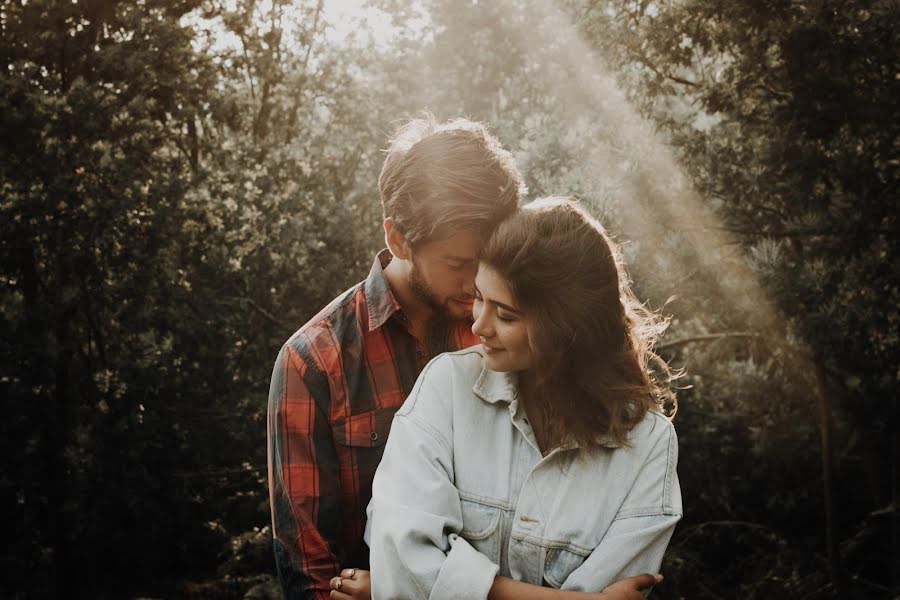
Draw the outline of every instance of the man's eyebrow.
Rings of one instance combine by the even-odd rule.
[[[442,258],[445,260],[449,261],[465,263],[472,263],[477,261],[477,258],[469,257],[463,257],[452,255],[444,255]]]

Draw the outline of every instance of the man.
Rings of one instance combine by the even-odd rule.
[[[368,569],[368,550],[363,541],[366,507],[371,495],[372,478],[381,457],[393,415],[411,391],[421,369],[436,355],[478,343],[470,329],[478,246],[483,237],[517,208],[523,188],[522,178],[511,157],[481,125],[461,119],[439,124],[429,117],[408,122],[392,139],[379,180],[387,248],[379,253],[366,280],[342,294],[292,336],[282,348],[273,370],[268,409],[269,482],[276,560],[285,598],[329,598],[329,581],[341,572],[341,565]]]
[[[275,557],[285,599],[368,598],[368,549],[363,541],[366,507],[371,498],[373,473],[380,462],[393,415],[410,393],[421,370],[436,355],[479,343],[470,328],[478,250],[482,239],[517,208],[525,186],[510,154],[479,124],[461,118],[440,125],[431,117],[409,121],[392,138],[378,182],[383,208],[386,249],[379,253],[367,278],[338,297],[302,327],[283,345],[273,369],[268,408],[268,469]],[[642,597],[638,591],[662,579],[644,575],[618,582],[603,592],[611,600]],[[507,597],[521,597],[522,589],[510,581]]]

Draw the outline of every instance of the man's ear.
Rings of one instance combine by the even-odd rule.
[[[408,260],[411,256],[410,245],[406,238],[392,218],[385,218],[383,224],[385,235],[385,241],[388,248],[393,256],[403,260]]]

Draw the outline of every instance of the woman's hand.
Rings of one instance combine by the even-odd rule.
[[[332,578],[330,583],[332,590],[329,597],[333,600],[371,600],[371,588],[369,571],[352,568],[341,570],[340,576]]]
[[[618,581],[605,588],[600,594],[600,598],[604,600],[644,600],[645,595],[640,590],[646,590],[661,582],[664,577],[660,574],[653,575],[647,574],[643,574]]]

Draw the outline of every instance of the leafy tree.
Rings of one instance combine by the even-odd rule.
[[[2,6],[3,54],[8,64],[0,88],[3,139],[0,160],[2,251],[2,334],[4,416],[9,424],[3,447],[14,466],[2,480],[5,506],[19,527],[7,554],[4,587],[19,595],[94,596],[141,590],[170,596],[175,580],[213,577],[223,549],[223,576],[250,576],[272,570],[270,548],[265,551],[268,511],[265,482],[265,399],[272,362],[280,344],[334,295],[366,274],[378,237],[379,214],[375,184],[380,160],[378,149],[397,114],[374,100],[391,97],[367,85],[381,76],[369,68],[377,53],[366,39],[336,47],[326,44],[322,2],[262,4],[164,1],[140,3],[87,0],[79,3],[4,2]]]
[[[167,308],[178,301],[177,235],[181,200],[187,188],[192,140],[190,122],[208,110],[212,73],[203,58],[196,56],[177,18],[195,7],[193,2],[176,0],[152,3],[108,2],[4,2],[2,6],[2,52],[7,67],[0,85],[2,144],[0,154],[3,306],[4,412],[11,434],[2,442],[15,472],[3,481],[5,508],[21,529],[6,553],[8,590],[30,589],[40,595],[75,596],[85,587],[119,585],[168,561],[162,552],[145,556],[141,547],[163,548],[181,533],[168,527],[171,479],[157,475],[179,461],[179,439],[164,411],[147,413],[152,397],[169,400],[179,377],[170,368],[177,359],[171,342],[179,324]]]
[[[691,2],[575,3],[586,36],[621,67],[621,79],[648,116],[652,115],[670,137],[699,192],[712,203],[726,233],[748,250],[747,260],[779,307],[786,324],[773,349],[779,361],[800,372],[798,397],[819,398],[830,565],[836,593],[847,594],[845,566],[868,593],[882,593],[891,585],[887,577],[893,566],[895,586],[899,565],[889,563],[888,521],[891,503],[891,456],[897,457],[896,424],[898,387],[896,374],[898,302],[897,189],[897,117],[895,64],[897,5],[889,2],[733,3],[700,0]],[[829,442],[833,408],[839,408],[836,438],[847,446],[832,472]],[[832,497],[833,477],[869,491],[868,497]],[[838,543],[842,538],[847,565],[841,565]],[[806,424],[789,420],[780,424],[797,428]],[[863,463],[862,472],[852,466],[857,459]],[[768,419],[766,429],[780,426]]]

